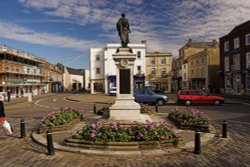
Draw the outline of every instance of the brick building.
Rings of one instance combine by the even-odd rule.
[[[226,35],[220,38],[220,60],[221,82],[220,86],[222,93],[239,95],[250,95],[250,20],[237,26],[230,32]]]

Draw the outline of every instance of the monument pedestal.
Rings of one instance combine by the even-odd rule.
[[[132,52],[131,48],[119,48],[116,54],[112,55],[115,62],[117,69],[117,73],[116,71],[117,77],[117,97],[115,103],[110,108],[110,114],[109,121],[112,121],[117,120],[123,122],[134,122],[132,121],[140,122],[144,122],[147,120],[151,120],[149,116],[144,114],[140,114],[140,105],[134,101],[133,90],[134,92],[134,82],[133,78],[134,70],[134,62],[136,58],[136,55],[132,53]]]

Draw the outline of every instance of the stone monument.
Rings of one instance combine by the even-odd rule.
[[[125,17],[125,14],[122,14],[122,18],[120,18],[117,24],[117,28],[119,36],[120,36],[121,42],[122,47],[118,48],[116,53],[113,56],[116,66],[116,71],[117,95],[115,103],[110,107],[110,115],[109,120],[131,121],[144,122],[151,119],[148,115],[140,114],[140,105],[134,101],[134,63],[136,58],[136,54],[133,54],[133,53],[132,49],[127,46],[129,41],[128,38],[128,34],[130,31],[128,23],[128,21]]]

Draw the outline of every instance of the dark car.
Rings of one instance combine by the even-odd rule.
[[[219,105],[225,102],[223,97],[210,95],[206,92],[202,90],[181,90],[178,92],[178,96],[177,98],[179,103],[183,103],[188,106],[192,104],[210,104]]]
[[[167,101],[168,103],[168,97],[165,95],[163,95],[157,94],[150,89],[149,88],[146,88],[142,89],[135,89],[134,92],[135,101],[139,103],[153,103],[159,105],[164,105]]]

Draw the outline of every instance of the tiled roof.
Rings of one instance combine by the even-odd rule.
[[[82,69],[75,69],[67,67],[66,66],[68,73],[69,71],[69,74],[77,75],[81,75],[82,76],[84,72],[84,70]]]

